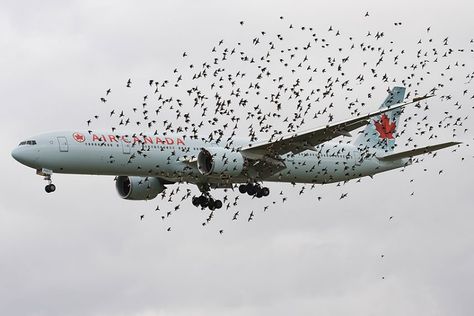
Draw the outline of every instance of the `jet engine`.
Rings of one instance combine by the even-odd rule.
[[[212,175],[211,174],[231,177],[240,175],[245,167],[245,160],[241,153],[220,147],[213,147],[209,148],[202,148],[198,155],[197,159],[197,163],[198,169],[202,175],[207,175]]]
[[[116,188],[121,198],[129,200],[148,200],[153,199],[166,188],[159,178],[152,177],[122,176],[118,176],[116,179]]]

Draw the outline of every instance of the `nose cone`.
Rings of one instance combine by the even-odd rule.
[[[19,162],[23,164],[31,167],[35,167],[35,164],[38,158],[34,151],[30,149],[17,147],[11,153],[12,157]]]
[[[12,157],[16,160],[21,163],[22,157],[21,157],[22,155],[20,150],[18,149],[20,148],[15,148],[11,153]]]

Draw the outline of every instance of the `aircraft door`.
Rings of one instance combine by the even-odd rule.
[[[361,164],[361,156],[359,151],[357,150],[353,152],[353,156],[354,162],[356,166],[360,166]]]
[[[126,154],[130,154],[131,152],[131,144],[129,143],[125,143],[127,142],[122,141],[122,145],[123,153]]]
[[[68,145],[67,138],[62,136],[61,137],[57,137],[58,142],[59,146],[59,151],[62,152],[68,152]]]

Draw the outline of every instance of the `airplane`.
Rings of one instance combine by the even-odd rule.
[[[192,205],[212,210],[221,208],[223,202],[210,196],[210,189],[238,187],[238,192],[259,198],[270,195],[269,187],[263,187],[263,182],[315,183],[323,184],[338,182],[367,176],[410,165],[414,156],[461,144],[453,141],[395,153],[398,121],[405,106],[418,103],[432,96],[424,96],[405,101],[405,87],[394,87],[377,111],[313,129],[280,137],[275,135],[266,141],[253,143],[245,140],[237,140],[230,146],[223,146],[194,137],[144,135],[115,135],[90,131],[70,131],[46,133],[21,142],[11,153],[14,159],[27,166],[36,169],[36,173],[48,182],[44,190],[49,193],[57,190],[51,179],[53,173],[102,175],[115,176],[115,186],[120,197],[127,200],[151,200],[166,189],[169,184],[186,182],[197,185],[202,195],[192,197]],[[351,136],[350,132],[365,126],[353,143],[334,142],[335,137]]]

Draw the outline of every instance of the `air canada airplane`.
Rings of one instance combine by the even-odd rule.
[[[211,197],[210,190],[217,188],[233,188],[237,186],[239,191],[259,198],[269,195],[269,189],[263,186],[264,181],[304,183],[318,183],[322,184],[343,181],[372,175],[411,164],[412,157],[459,144],[459,142],[449,142],[395,153],[398,122],[404,106],[415,104],[431,96],[423,96],[404,102],[405,87],[394,87],[378,110],[368,114],[309,130],[284,136],[272,136],[269,140],[255,143],[241,141],[225,147],[199,139],[175,136],[115,135],[104,133],[73,131],[46,133],[23,141],[11,152],[14,159],[27,166],[36,169],[36,173],[49,182],[44,189],[49,193],[56,190],[51,178],[53,173],[105,175],[115,176],[116,188],[122,198],[130,200],[144,200],[153,199],[169,185],[178,182],[187,182],[197,185],[202,194],[192,198],[193,205],[214,210],[222,207],[222,201]],[[365,126],[353,143],[330,142],[340,136],[351,136],[350,132]]]

